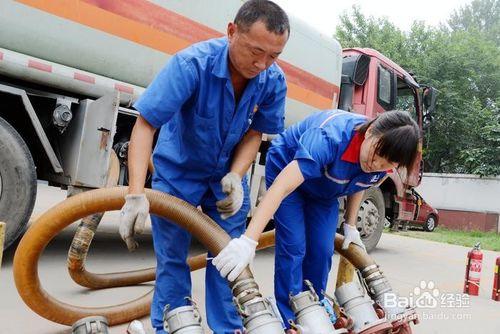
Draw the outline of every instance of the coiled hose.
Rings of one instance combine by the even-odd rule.
[[[32,225],[21,240],[14,256],[13,268],[16,287],[22,299],[34,312],[47,319],[57,323],[69,325],[84,317],[98,314],[106,317],[111,325],[121,324],[148,315],[152,296],[151,292],[130,302],[106,307],[83,307],[71,305],[60,301],[48,294],[43,288],[38,276],[38,261],[47,244],[63,229],[75,221],[92,214],[121,209],[128,187],[117,187],[93,190],[70,197],[41,215]],[[230,241],[230,237],[211,219],[193,206],[177,198],[161,192],[147,189],[146,195],[150,203],[150,212],[166,218],[184,228],[202,243],[215,256]],[[96,288],[101,288],[134,284],[154,280],[154,268],[131,272],[95,275],[87,272],[82,277],[92,276],[87,285]],[[377,267],[373,260],[358,246],[351,244],[347,250],[342,250],[343,237],[336,234],[335,249],[358,269]],[[259,244],[260,249],[274,245],[274,231],[263,234]],[[206,266],[206,255],[201,255],[190,260],[191,269],[198,269]],[[254,278],[248,267],[232,285],[244,280]],[[80,269],[84,267],[85,257],[82,257]]]

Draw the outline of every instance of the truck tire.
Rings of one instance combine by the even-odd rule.
[[[23,233],[32,212],[35,201],[37,188],[37,181],[35,165],[30,152],[25,142],[14,128],[2,118],[0,116],[0,157],[1,161],[0,166],[0,221],[6,222],[6,228],[4,245],[4,249],[6,249],[15,242],[18,237]]]
[[[367,252],[371,252],[375,248],[381,237],[384,228],[385,212],[385,206],[383,194],[379,188],[370,188],[365,191],[358,214],[357,223],[357,227],[360,232],[361,238],[366,248]]]

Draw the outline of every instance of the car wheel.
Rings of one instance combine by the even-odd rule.
[[[431,214],[427,217],[427,219],[424,224],[424,230],[428,232],[432,232],[435,229],[436,225],[436,219],[435,215]]]

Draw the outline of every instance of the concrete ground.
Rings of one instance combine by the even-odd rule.
[[[421,306],[418,310],[421,320],[420,324],[413,327],[413,332],[418,334],[451,333],[457,334],[478,332],[490,334],[498,333],[500,328],[500,302],[491,301],[494,262],[500,252],[484,251],[480,296],[467,298],[462,295],[464,271],[467,248],[388,234],[384,234],[376,250],[371,254],[387,276],[394,289],[403,297],[410,297]],[[153,283],[147,283],[140,286],[96,291],[91,291],[79,286],[71,280],[66,269],[66,256],[75,228],[74,224],[65,230],[49,244],[39,263],[39,274],[41,283],[48,293],[65,302],[82,306],[105,306],[130,301],[150,291]],[[117,233],[117,212],[106,214],[93,242],[87,263],[87,270],[98,273],[114,272],[151,267],[155,265],[150,232],[139,238],[140,247],[135,253],[128,253]],[[0,333],[11,334],[71,334],[69,327],[53,323],[37,315],[26,306],[17,293],[12,274],[12,260],[15,252],[11,249],[5,252],[0,275]],[[253,266],[253,271],[264,295],[272,295],[273,248],[258,253]],[[65,192],[40,184],[34,216],[65,198]],[[204,305],[203,280],[204,269],[193,273],[193,297],[203,311]],[[330,281],[329,292],[333,294],[338,260],[336,255]],[[126,333],[126,324],[109,329],[111,334]],[[203,252],[202,247],[196,243],[192,249],[193,255]],[[143,322],[148,331],[152,333],[148,319],[144,317]]]

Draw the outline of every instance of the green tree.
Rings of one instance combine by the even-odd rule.
[[[386,56],[397,62],[404,60],[406,55],[401,53],[401,50],[406,50],[405,45],[406,39],[404,33],[386,18],[365,17],[362,13],[359,6],[353,6],[351,14],[347,12],[340,16],[340,23],[337,27],[336,32],[337,39],[340,41],[343,48],[359,47],[372,48],[378,50],[384,50]]]
[[[490,126],[498,125],[498,104],[492,102],[499,99],[500,69],[499,54],[498,49],[493,43],[477,32],[469,32],[463,31],[451,32],[441,31],[433,36],[433,49],[415,58],[423,58],[417,66],[416,70],[423,81],[428,83],[439,89],[438,106],[428,136],[427,149],[425,158],[432,171],[438,172],[488,174],[500,175],[500,164],[495,163],[495,159],[487,159],[485,154],[479,152],[488,152],[493,156],[500,156],[500,147],[492,141],[496,131],[489,131]]]
[[[500,53],[495,41],[483,30],[468,27],[464,24],[459,28],[458,18],[450,19],[452,29],[442,25],[438,27],[430,27],[421,22],[414,22],[409,32],[402,32],[385,18],[380,19],[364,16],[358,7],[354,7],[351,12],[342,15],[336,31],[336,37],[344,47],[370,47],[378,50],[408,70],[415,73],[419,82],[428,84],[439,89],[437,109],[434,114],[434,118],[426,137],[424,156],[427,171],[455,173],[473,173],[481,175],[500,175],[500,143],[499,123],[500,119],[498,105],[500,89]],[[477,2],[493,2],[490,0],[474,1],[471,6]],[[477,9],[470,13],[480,13]],[[490,29],[491,24],[484,26]],[[490,22],[489,16],[485,21]]]
[[[480,175],[500,175],[500,114],[498,111],[498,104],[500,101],[492,102],[487,106],[482,108],[480,103],[474,101],[476,105],[466,119],[467,123],[470,124],[471,133],[470,135],[471,141],[466,144],[460,155],[460,160],[464,162],[464,169],[469,172]]]
[[[469,4],[457,10],[455,10],[448,21],[450,28],[454,31],[471,31],[475,30],[484,35],[498,46],[500,45],[500,1],[496,0],[474,0]]]

